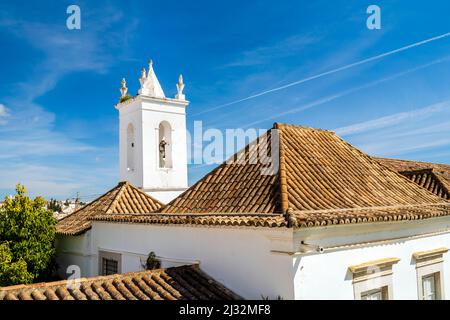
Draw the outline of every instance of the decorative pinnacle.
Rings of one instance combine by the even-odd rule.
[[[178,83],[176,85],[177,89],[177,93],[175,97],[175,99],[181,100],[185,100],[185,94],[184,96],[183,92],[185,85],[183,81],[183,77],[181,73],[179,76]]]
[[[165,98],[165,96],[161,86],[157,78],[153,68],[153,63],[152,59],[149,59],[148,64],[148,68],[147,73],[144,67],[141,72],[141,76],[139,80],[142,87],[138,90],[138,94],[150,97],[157,98]]]
[[[146,78],[146,69],[143,67],[141,70],[141,78],[144,79]]]
[[[153,66],[152,68],[153,63],[152,59],[149,59],[148,66],[149,64],[149,73],[151,69],[152,70],[153,70]]]
[[[121,86],[120,90],[122,99],[124,97],[125,97],[128,91],[128,88],[126,86],[126,81],[124,77],[121,81]]]

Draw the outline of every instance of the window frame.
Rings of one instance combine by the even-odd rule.
[[[397,258],[387,258],[378,260],[371,261],[361,264],[349,267],[349,271],[353,274],[353,287],[355,300],[362,300],[363,296],[371,291],[377,290],[381,290],[383,300],[388,300],[393,299],[393,273],[392,266],[401,260]]]
[[[368,299],[364,299],[365,296],[370,296],[374,294],[379,292],[381,295],[381,300],[388,300],[388,287],[386,286],[383,287],[370,290],[363,292],[361,292],[361,300],[367,300],[371,301]]]
[[[122,272],[122,255],[119,253],[104,251],[99,251],[98,258],[98,274],[101,275],[105,275],[103,271],[103,259],[112,260],[117,261],[117,274],[121,274]]]
[[[445,300],[444,283],[443,253],[449,252],[447,248],[440,248],[432,250],[417,252],[413,254],[413,258],[416,263],[416,276],[418,299],[421,300],[425,300],[423,282],[424,278],[434,275],[435,283],[435,292],[436,300]]]
[[[435,272],[437,273],[428,274],[421,277],[421,281],[423,296],[424,300],[441,300],[441,290],[439,290],[440,286],[440,272]],[[425,299],[425,280],[428,279],[432,280],[434,292],[433,291],[434,299]]]

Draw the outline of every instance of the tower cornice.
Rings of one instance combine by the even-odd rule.
[[[169,98],[161,98],[151,97],[143,95],[138,95],[134,97],[132,97],[132,98],[122,102],[117,103],[114,107],[118,110],[123,109],[132,104],[136,102],[149,102],[164,105],[182,107],[186,107],[189,105],[189,101],[185,100],[181,100]]]

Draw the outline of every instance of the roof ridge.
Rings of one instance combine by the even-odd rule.
[[[327,132],[331,133],[336,134],[334,130],[325,129],[312,127],[307,126],[303,125],[294,124],[288,123],[276,122],[273,124],[273,128],[279,127],[277,128],[281,129],[284,127],[290,127],[299,129],[303,129],[308,130],[322,132]]]
[[[405,162],[412,163],[427,164],[441,166],[450,166],[450,164],[446,163],[438,163],[427,161],[414,160],[404,159],[393,158],[381,157],[373,156],[373,158],[382,160],[393,161]]]
[[[96,203],[97,201],[106,196],[111,192],[119,186],[117,185],[115,186],[107,191],[107,192],[99,196],[90,202],[81,207],[69,214],[63,217],[62,219],[58,220],[58,224],[68,218],[82,210]]]
[[[259,143],[260,139],[262,139],[265,135],[267,136],[275,127],[275,123],[273,127],[266,130],[266,132],[247,144],[224,161],[208,173],[206,174],[200,179],[168,203],[156,211],[162,213],[171,213],[169,212],[161,212],[167,207],[168,207],[174,203],[179,199],[180,199],[187,193],[194,189],[200,184],[210,177],[225,166],[229,164],[230,160],[236,157],[243,152],[253,144],[255,143]]]
[[[109,205],[107,210],[105,212],[106,214],[110,214],[114,209],[118,201],[129,183],[126,181],[122,181],[113,189],[119,188],[119,189],[116,195]]]
[[[74,235],[80,234],[91,228],[90,221],[93,216],[100,214],[105,214],[109,215],[114,214],[115,211],[125,210],[124,213],[136,213],[132,211],[154,212],[165,205],[149,195],[135,187],[126,181],[121,181],[116,186],[105,193],[88,204],[70,214],[58,221],[57,228],[57,234]],[[136,201],[137,207],[129,208],[122,208],[121,203],[130,201]],[[127,199],[128,197],[128,192],[134,200]]]
[[[149,198],[153,201],[161,205],[161,208],[157,210],[160,210],[163,206],[164,208],[165,204],[161,202],[157,199],[146,193],[140,189],[136,187],[130,183],[128,183],[128,185],[132,190],[136,191]]]
[[[275,129],[278,130],[278,136],[279,158],[279,168],[278,177],[280,185],[280,194],[281,210],[284,214],[288,210],[289,206],[288,192],[287,185],[286,168],[285,161],[284,146],[282,142],[283,138],[282,137],[283,135],[282,130],[283,124],[275,123],[274,126]]]

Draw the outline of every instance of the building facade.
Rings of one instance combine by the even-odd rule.
[[[59,262],[62,277],[68,266],[79,265],[83,276],[90,277],[104,274],[142,271],[149,253],[154,252],[164,268],[195,264],[212,277],[243,298],[250,299],[268,298],[273,299],[444,299],[450,297],[450,258],[447,253],[450,243],[449,166],[373,158],[352,146],[330,131],[277,123],[264,134],[192,186],[187,189],[187,171],[185,110],[187,103],[183,94],[184,85],[181,76],[177,85],[178,93],[174,100],[166,98],[150,63],[148,71],[142,70],[140,91],[136,97],[127,97],[126,83],[122,83],[122,99],[118,105],[120,126],[120,175],[123,182],[80,210],[61,220],[57,225]],[[269,154],[271,162],[261,159]]]

